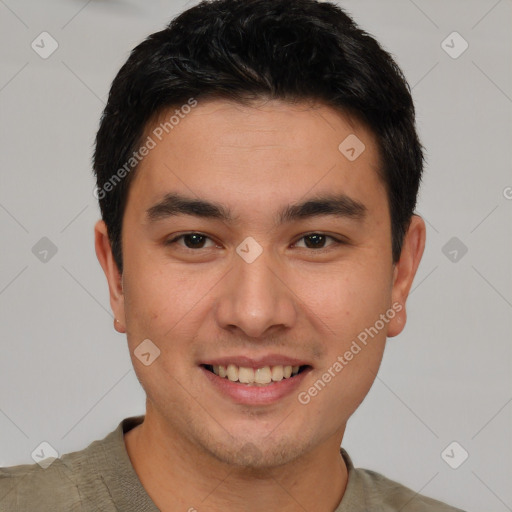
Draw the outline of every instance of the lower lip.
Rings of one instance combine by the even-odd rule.
[[[218,376],[212,372],[201,366],[200,368],[212,384],[223,394],[228,396],[236,403],[247,405],[265,405],[274,403],[297,390],[307,374],[311,371],[311,368],[307,368],[300,373],[292,377],[263,386],[249,385],[230,381],[229,379]]]

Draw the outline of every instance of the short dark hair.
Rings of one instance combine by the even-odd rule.
[[[215,0],[202,2],[174,18],[165,29],[151,35],[133,50],[113,81],[97,134],[93,162],[102,217],[106,224],[115,262],[122,274],[121,236],[123,215],[129,187],[138,163],[133,159],[149,123],[168,108],[190,103],[190,99],[224,99],[245,103],[260,99],[277,99],[291,102],[313,100],[353,116],[368,127],[376,138],[381,158],[380,175],[386,187],[391,221],[393,262],[399,261],[404,236],[414,212],[423,166],[423,151],[416,132],[414,107],[408,84],[393,58],[367,33],[359,28],[345,12],[333,3],[307,0]]]

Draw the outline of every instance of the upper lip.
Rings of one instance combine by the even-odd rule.
[[[209,359],[200,363],[203,365],[209,365],[216,366],[220,365],[225,366],[232,364],[240,367],[255,368],[261,368],[267,366],[304,366],[309,364],[303,360],[282,355],[272,354],[258,357],[236,356],[228,356]]]

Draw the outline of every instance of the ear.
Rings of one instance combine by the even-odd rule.
[[[417,215],[413,215],[408,229],[404,237],[401,253],[399,261],[395,264],[393,280],[392,295],[392,304],[400,304],[401,308],[396,307],[396,316],[389,321],[387,337],[393,337],[399,334],[404,329],[406,322],[406,301],[408,297],[413,280],[422,257],[425,245],[426,233],[425,223],[422,218]]]
[[[115,262],[113,255],[106,225],[103,220],[99,220],[95,226],[95,249],[98,260],[106,276],[109,288],[110,302],[111,307],[114,314],[114,328],[121,333],[125,333],[126,329],[124,305],[124,298],[122,282],[122,277]]]

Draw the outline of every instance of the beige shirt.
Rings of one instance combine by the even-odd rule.
[[[159,512],[137,477],[126,450],[123,435],[144,420],[144,416],[125,418],[117,428],[102,440],[94,441],[85,449],[64,455],[45,469],[36,464],[0,468],[0,512]],[[355,469],[347,451],[340,449],[348,470],[348,481],[344,496],[334,512],[389,512],[393,511],[410,512],[462,512],[440,502],[420,495],[398,483],[394,482],[375,472],[362,469]],[[200,504],[191,504],[190,510],[201,510]]]

